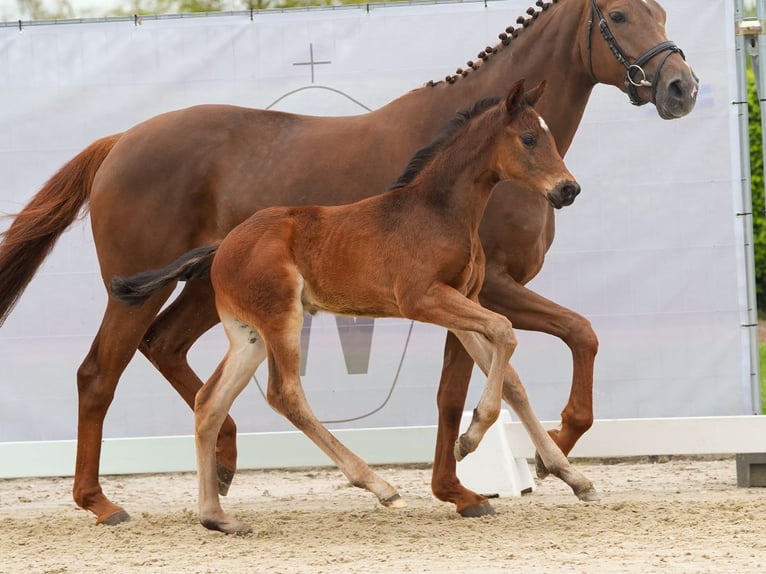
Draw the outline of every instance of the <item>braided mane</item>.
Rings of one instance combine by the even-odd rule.
[[[505,31],[498,36],[501,41],[498,45],[494,47],[488,46],[477,55],[478,61],[469,60],[466,64],[468,69],[458,68],[454,75],[447,75],[444,80],[450,84],[455,83],[459,78],[467,76],[472,71],[478,70],[482,63],[487,60],[500,49],[509,45],[514,38],[516,38],[521,30],[528,27],[535,20],[539,17],[541,13],[549,9],[551,5],[559,2],[561,0],[537,0],[536,5],[538,9],[531,7],[526,10],[527,16],[519,16],[515,22],[521,27],[508,26]],[[442,82],[432,80],[426,83],[426,87],[431,87]]]

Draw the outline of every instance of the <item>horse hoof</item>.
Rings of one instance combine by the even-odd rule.
[[[461,516],[467,518],[477,518],[487,516],[495,516],[496,512],[492,506],[488,501],[478,504],[470,506],[457,511]]]
[[[535,464],[536,474],[539,479],[544,479],[550,475],[550,473],[544,464],[538,452],[535,452]]]
[[[391,508],[402,508],[407,506],[407,502],[397,493],[386,499],[381,500],[381,504],[386,507]]]
[[[110,515],[103,519],[99,518],[97,521],[97,524],[103,524],[109,526],[114,526],[131,520],[130,515],[124,510],[120,509],[120,510]]]
[[[225,496],[227,495],[235,474],[235,470],[229,469],[218,463],[217,464],[218,491],[221,496]]]
[[[461,435],[456,441],[454,445],[453,450],[454,456],[457,462],[462,461],[471,451],[463,445],[463,441],[464,435]]]
[[[235,520],[220,521],[211,519],[200,519],[200,523],[207,529],[233,535],[243,536],[252,534],[252,528],[246,524]]]
[[[601,500],[601,496],[592,485],[580,491],[575,493],[579,500],[585,502],[597,502]]]

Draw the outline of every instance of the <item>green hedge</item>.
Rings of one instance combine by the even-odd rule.
[[[764,182],[763,157],[759,101],[752,70],[748,70],[748,98],[750,118],[750,156],[751,166],[754,238],[756,289],[759,316],[766,319],[766,225],[764,221]]]

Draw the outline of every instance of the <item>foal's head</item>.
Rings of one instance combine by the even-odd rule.
[[[571,205],[580,191],[580,187],[565,165],[551,133],[542,117],[534,110],[534,106],[542,95],[545,88],[545,81],[533,89],[525,92],[523,79],[512,87],[504,101],[500,102],[499,121],[503,123],[494,146],[491,168],[500,180],[514,180],[522,183],[544,196],[556,208]]]

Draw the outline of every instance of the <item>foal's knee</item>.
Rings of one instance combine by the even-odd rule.
[[[491,329],[490,339],[495,345],[508,349],[511,353],[516,349],[517,341],[511,322],[505,316],[498,316]]]

